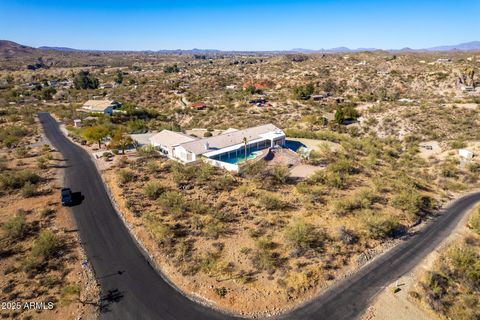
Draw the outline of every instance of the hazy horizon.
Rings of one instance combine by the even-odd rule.
[[[377,0],[336,2],[332,1],[273,1],[269,0],[258,3],[250,0],[238,1],[158,1],[138,1],[131,3],[124,1],[83,1],[79,3],[65,3],[58,1],[5,1],[0,3],[0,38],[35,47],[43,46],[64,47],[85,50],[119,50],[123,51],[214,49],[228,51],[280,51],[298,48],[315,50],[341,47],[356,48],[401,49],[406,47],[417,49],[446,45],[453,45],[478,40],[476,14],[480,8],[480,3],[473,1],[424,1],[420,3],[409,0],[398,3],[385,3]]]

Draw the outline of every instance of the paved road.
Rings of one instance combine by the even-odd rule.
[[[188,300],[164,281],[150,265],[137,246],[121,220],[114,211],[103,184],[92,161],[87,153],[64,137],[53,118],[43,112],[39,116],[48,138],[67,160],[66,183],[74,191],[81,191],[85,198],[81,204],[72,208],[87,255],[93,266],[102,290],[102,319],[163,319],[167,320],[202,319],[231,319],[231,317]],[[290,313],[283,315],[280,319],[306,319],[333,320],[358,318],[368,306],[372,298],[385,286],[413,268],[449,234],[472,205],[480,200],[480,192],[463,197],[455,202],[421,232],[373,261],[353,276],[342,281],[319,297]]]

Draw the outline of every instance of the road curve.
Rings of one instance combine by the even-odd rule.
[[[69,141],[61,132],[56,121],[48,113],[39,113],[38,117],[43,126],[46,136],[56,149],[61,152],[66,161],[65,176],[65,184],[71,188],[73,192],[81,192],[84,198],[81,204],[71,207],[88,259],[94,270],[101,289],[102,302],[100,315],[102,319],[130,319],[134,320],[147,319],[177,320],[182,319],[230,319],[226,315],[192,301],[185,297],[167,283],[163,279],[149,263],[138,247],[124,224],[115,211],[108,196],[103,183],[89,154],[80,147]]]
[[[202,319],[234,319],[232,317],[189,300],[168,284],[149,263],[138,247],[114,209],[106,192],[102,181],[88,153],[70,141],[61,133],[55,120],[47,113],[38,113],[47,138],[63,154],[67,164],[65,171],[66,184],[75,192],[80,191],[85,198],[82,203],[72,208],[79,232],[88,258],[92,265],[101,288],[102,297],[101,318],[106,319],[163,319],[167,320]],[[374,296],[387,285],[413,268],[445,238],[449,235],[471,206],[480,200],[480,193],[473,193],[455,201],[421,231],[368,264],[355,274],[341,281],[318,297],[291,312],[277,317],[281,319],[310,319],[333,320],[358,318],[368,306]]]

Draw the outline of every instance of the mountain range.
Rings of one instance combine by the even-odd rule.
[[[172,50],[161,50],[155,51],[151,50],[145,51],[121,50],[99,50],[77,49],[65,47],[47,46],[43,46],[36,48],[23,45],[7,40],[0,40],[0,54],[3,56],[8,56],[39,53],[41,51],[80,52],[137,52],[160,53],[189,53],[193,54],[206,53],[220,53],[235,52],[233,51],[225,51],[213,49],[198,49],[184,50],[180,49]],[[327,49],[312,49],[296,48],[289,50],[284,50],[264,51],[262,52],[279,53],[342,53],[368,51],[379,51],[377,50],[395,52],[422,52],[445,51],[480,51],[480,40],[454,45],[447,45],[421,49],[413,49],[409,48],[382,50],[384,49],[370,48],[363,48],[351,49],[347,47],[339,47]],[[240,52],[257,52],[250,50],[246,50],[244,51],[237,51]]]

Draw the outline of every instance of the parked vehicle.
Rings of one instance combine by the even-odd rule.
[[[61,202],[62,206],[66,206],[74,204],[73,203],[73,197],[72,192],[70,188],[62,188],[61,191]]]

